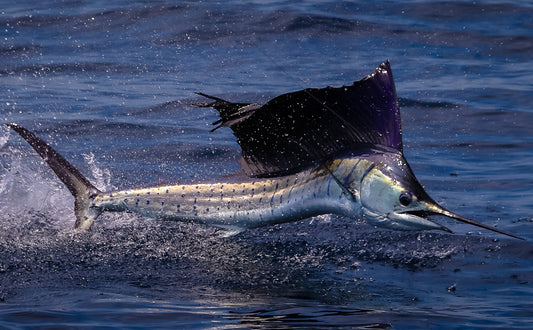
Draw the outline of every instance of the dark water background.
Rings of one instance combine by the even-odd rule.
[[[181,179],[210,178],[236,172],[239,149],[229,129],[208,133],[217,117],[214,111],[189,106],[202,100],[193,93],[199,91],[238,101],[264,102],[276,95],[308,87],[340,86],[361,79],[387,58],[391,61],[402,111],[405,153],[420,181],[435,199],[454,211],[529,239],[524,242],[442,219],[456,234],[433,232],[395,232],[334,216],[324,216],[288,224],[248,231],[238,236],[223,239],[219,230],[198,225],[152,221],[129,214],[108,214],[101,217],[90,232],[77,236],[73,231],[73,208],[70,194],[23,141],[5,128],[0,128],[0,328],[66,327],[191,328],[233,329],[238,328],[379,328],[403,329],[424,328],[533,328],[533,19],[533,6],[524,1],[387,1],[372,3],[365,1],[253,1],[249,2],[87,1],[0,1],[0,122],[18,122],[39,133],[103,190],[171,182]]]

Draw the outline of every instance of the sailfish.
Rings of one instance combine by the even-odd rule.
[[[192,222],[240,230],[304,219],[324,214],[336,214],[356,220],[363,220],[372,225],[399,230],[451,230],[429,218],[439,215],[515,238],[520,237],[456,214],[442,207],[429,196],[416,178],[403,153],[400,111],[390,64],[387,60],[372,73],[349,86],[317,88],[310,88],[277,96],[264,104],[231,102],[202,93],[197,93],[211,101],[195,104],[200,107],[211,107],[219,111],[220,119],[215,122],[213,131],[226,127],[232,130],[241,148],[240,164],[244,175],[207,182],[198,182],[105,192],[99,190],[71,164],[37,135],[16,123],[6,124],[26,140],[45,161],[74,196],[76,228],[88,230],[102,212],[134,212],[150,218]]]

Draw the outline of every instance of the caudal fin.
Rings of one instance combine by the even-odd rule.
[[[44,160],[66,186],[75,198],[75,211],[76,219],[75,228],[88,229],[101,212],[99,209],[91,208],[93,198],[101,192],[93,185],[71,164],[67,161],[58,153],[44,141],[37,137],[34,133],[15,123],[5,124],[23,137]]]

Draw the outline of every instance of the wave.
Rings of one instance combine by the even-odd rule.
[[[0,76],[10,75],[31,74],[37,76],[42,76],[50,74],[79,73],[98,73],[121,74],[134,74],[148,72],[152,70],[146,66],[130,65],[124,63],[112,62],[76,62],[74,63],[36,64],[28,65],[5,65],[0,68]]]

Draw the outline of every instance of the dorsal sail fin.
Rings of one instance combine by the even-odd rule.
[[[241,166],[246,174],[253,177],[269,177],[290,174],[311,166],[316,165],[341,153],[354,152],[364,149],[384,147],[402,152],[400,116],[395,87],[389,61],[383,63],[371,74],[351,85],[337,88],[329,87],[318,89],[311,88],[278,96],[262,106],[244,103],[233,103],[202,94],[216,101],[203,106],[212,106],[220,112],[221,120],[217,122],[217,127],[228,126],[232,129],[242,150]]]
[[[198,103],[194,106],[203,107],[210,107],[214,108],[219,111],[219,114],[221,118],[217,121],[213,122],[213,125],[218,125],[210,131],[212,132],[219,128],[231,126],[245,119],[261,106],[259,104],[251,103],[235,103],[224,100],[217,97],[212,96],[199,92],[195,93],[210,99],[214,100],[214,102],[208,103]]]

